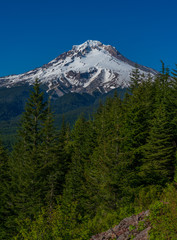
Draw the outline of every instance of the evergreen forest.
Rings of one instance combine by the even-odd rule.
[[[106,230],[116,225],[124,218],[148,209],[151,213],[149,219],[151,223],[150,239],[164,240],[169,239],[177,239],[177,107],[177,67],[171,72],[162,62],[162,70],[154,79],[150,74],[145,76],[136,68],[132,71],[130,87],[123,99],[116,92],[112,98],[107,98],[105,103],[100,103],[98,109],[87,119],[81,114],[71,129],[63,116],[62,125],[59,131],[54,126],[54,115],[51,109],[50,99],[46,100],[37,79],[27,101],[24,112],[20,122],[12,152],[5,148],[0,141],[0,239],[31,240],[89,240],[93,235]]]

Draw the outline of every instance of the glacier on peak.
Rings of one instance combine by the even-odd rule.
[[[78,45],[73,45],[72,50],[81,51],[88,47],[92,48],[102,46],[103,45],[100,41],[94,40],[88,40],[82,44]]]

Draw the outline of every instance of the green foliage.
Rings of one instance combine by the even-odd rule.
[[[77,121],[72,132],[71,133],[71,138],[72,140],[70,145],[71,153],[72,151],[71,158],[71,163],[69,167],[69,170],[66,176],[66,184],[65,188],[64,195],[65,200],[70,202],[77,201],[78,201],[79,210],[77,210],[81,213],[85,213],[87,209],[84,207],[88,204],[87,202],[88,196],[86,176],[86,171],[89,167],[90,163],[90,159],[89,158],[93,150],[94,142],[94,136],[93,138],[94,131],[93,131],[91,122],[87,121],[82,117],[80,117]]]
[[[174,177],[175,150],[175,149],[172,143],[172,131],[169,124],[167,119],[166,112],[164,104],[160,104],[158,108],[155,113],[154,120],[153,118],[148,140],[147,138],[147,143],[144,147],[144,155],[145,159],[143,160],[143,164],[141,168],[141,173],[144,180],[147,184],[154,184],[154,183],[163,185]]]
[[[78,214],[77,210],[77,203],[67,204],[63,204],[59,203],[52,211],[46,210],[43,209],[41,213],[38,216],[36,220],[32,221],[29,218],[24,221],[18,223],[21,227],[19,234],[14,239],[37,240],[47,239],[54,240],[56,239],[61,240],[88,240],[90,236],[90,232],[87,226],[87,217],[83,218]]]
[[[58,114],[69,111],[70,106],[63,106],[64,102],[71,103],[74,98],[76,103],[71,106],[73,113],[70,117],[74,118],[74,112],[79,108],[78,114],[86,102],[88,113],[91,102],[99,107],[96,113],[88,120],[82,114],[71,129],[62,119],[61,130],[57,134],[54,124],[54,119],[50,104],[45,101],[45,97],[41,90],[37,80],[27,102],[23,116],[21,120],[16,143],[9,158],[0,142],[0,194],[1,198],[0,209],[1,216],[0,237],[6,239],[56,239],[67,240],[71,239],[82,240],[88,239],[94,234],[104,231],[113,226],[126,217],[147,209],[152,205],[150,220],[153,228],[151,235],[151,239],[175,239],[176,207],[176,151],[177,134],[176,108],[177,104],[176,97],[176,74],[169,80],[169,71],[163,64],[161,73],[154,80],[150,75],[146,76],[141,75],[138,69],[134,70],[131,76],[131,84],[129,94],[123,99],[115,95],[99,105],[97,100],[97,94],[91,96],[87,94],[80,95],[76,94],[70,94],[61,99],[61,109],[55,109]],[[161,195],[163,190],[169,182],[175,182]],[[138,229],[140,232],[144,227],[144,222],[140,222]],[[59,100],[55,100],[58,105]],[[129,228],[133,231],[133,226]]]
[[[138,224],[138,231],[140,231],[140,232],[144,230],[146,227],[145,221],[143,220],[144,221],[140,221]]]
[[[137,226],[130,225],[129,227],[129,231],[131,231],[137,228],[135,227]]]
[[[10,186],[9,198],[11,211],[13,212],[11,220],[9,217],[9,224],[14,231],[16,231],[16,221],[23,220],[27,217],[32,219],[44,204],[52,206],[54,198],[55,180],[54,165],[56,161],[55,154],[56,137],[54,129],[52,125],[53,120],[49,109],[46,102],[44,101],[43,94],[40,90],[37,79],[26,106],[26,111],[25,111],[21,121],[21,125],[18,136],[18,140],[12,152],[9,163],[9,172],[11,181]]]
[[[94,127],[96,130],[96,140],[95,147],[93,153],[90,158],[91,160],[90,168],[87,171],[89,186],[88,186],[90,194],[90,207],[94,209],[98,209],[102,208],[116,209],[116,199],[119,192],[119,185],[117,180],[120,176],[119,171],[120,166],[119,165],[120,160],[119,155],[119,141],[120,143],[119,132],[120,126],[119,120],[121,113],[121,102],[119,98],[115,97],[111,100],[109,98],[103,107],[102,105],[95,116]]]
[[[167,189],[163,192],[162,200],[157,202],[152,205],[150,210],[151,212],[149,221],[150,220],[152,227],[152,229],[150,233],[150,239],[164,240],[169,239],[175,240],[177,235],[177,228],[176,230],[177,222],[177,189],[175,184],[173,185],[169,185]]]
[[[0,142],[0,239],[3,239],[9,236],[7,224],[7,220],[10,215],[8,203],[9,183],[9,174],[8,161],[8,157],[9,157],[7,152],[2,144],[1,140]]]
[[[161,193],[163,189],[162,186],[158,185],[150,185],[148,186],[141,186],[135,195],[135,210],[136,214],[144,210],[147,210],[153,201],[160,199]]]
[[[105,231],[109,228],[115,226],[117,222],[121,220],[118,213],[114,211],[110,212],[103,211],[96,214],[94,218],[91,219],[87,216],[82,217],[77,211],[78,207],[78,203],[74,202],[70,204],[62,201],[61,200],[51,212],[49,209],[42,209],[41,213],[37,216],[35,220],[26,219],[25,221],[19,221],[18,223],[20,227],[19,234],[13,239],[20,240],[24,239],[27,240],[54,239],[68,240],[72,239],[79,240],[87,240],[94,234]]]
[[[132,94],[127,96],[123,103],[123,115],[121,120],[120,137],[120,146],[121,156],[124,168],[120,170],[126,173],[120,179],[124,178],[124,182],[122,184],[124,188],[124,195],[129,196],[131,202],[134,197],[134,193],[138,191],[139,185],[140,187],[142,183],[142,179],[139,173],[142,165],[143,155],[143,147],[146,143],[149,132],[149,121],[152,117],[153,105],[153,98],[154,100],[153,91],[153,87],[149,75],[147,79],[146,78],[137,73],[136,74],[135,79],[131,80],[133,81],[131,88]]]
[[[70,128],[67,124],[66,126],[65,122],[63,118],[63,123],[58,135],[57,139],[55,139],[55,145],[50,141],[51,144],[54,149],[54,152],[55,154],[52,153],[53,159],[53,166],[52,166],[55,182],[54,180],[55,185],[55,189],[53,192],[54,196],[57,196],[63,194],[64,187],[65,183],[65,177],[69,170],[69,166],[71,161],[70,142]]]
[[[88,120],[90,115],[96,110],[99,104],[100,98],[103,103],[108,96],[112,97],[116,90],[123,99],[124,93],[128,90],[126,89],[119,88],[102,95],[99,93],[95,93],[94,95],[74,93],[65,94],[65,95],[61,97],[57,97],[53,96],[51,100],[52,111],[55,112],[55,121],[54,123],[56,127],[60,129],[62,122],[62,117],[64,113],[65,119],[72,127],[75,122],[82,113]],[[1,108],[0,117],[0,132],[2,136],[2,140],[5,145],[11,150],[13,145],[16,141],[16,132],[19,127],[19,120],[21,116],[25,109],[25,104],[29,96],[30,89],[31,91],[33,86],[26,85],[10,88],[0,88],[0,104]],[[48,96],[47,92],[43,95],[46,100],[51,93],[50,91]]]

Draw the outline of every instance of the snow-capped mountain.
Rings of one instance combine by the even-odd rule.
[[[32,85],[37,77],[40,80],[41,84],[45,84],[50,92],[61,96],[69,92],[76,92],[80,93],[84,92],[91,93],[95,91],[106,92],[118,87],[128,87],[130,79],[130,74],[135,66],[136,64],[123,56],[113,47],[110,45],[105,45],[98,41],[89,40],[82,44],[73,46],[71,50],[60,55],[52,61],[40,67],[25,73],[17,75],[12,75],[0,78],[0,87],[8,87],[8,88],[28,83]],[[153,75],[158,74],[155,70],[138,64],[138,67],[142,73],[146,74],[150,72]]]

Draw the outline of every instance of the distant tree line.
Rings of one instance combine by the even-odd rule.
[[[97,111],[89,121],[82,116],[78,119],[72,130],[64,121],[59,132],[54,128],[53,114],[50,107],[50,101],[46,102],[37,79],[26,105],[25,111],[21,120],[15,144],[10,154],[0,143],[0,239],[29,239],[38,240],[42,239],[75,240],[87,240],[94,234],[104,230],[119,222],[123,218],[140,211],[148,209],[153,203],[161,199],[163,192],[171,186],[176,194],[177,183],[176,157],[177,143],[177,70],[169,71],[162,62],[162,71],[157,76],[143,75],[137,68],[132,71],[129,91],[122,101],[116,93],[113,98],[107,99],[106,103],[100,105]],[[174,216],[168,228],[173,229],[173,224],[177,225],[177,220]],[[171,200],[176,201],[172,195],[167,194]],[[158,239],[171,239],[162,237]],[[153,236],[158,236],[156,231]],[[152,216],[152,222],[156,223]]]

